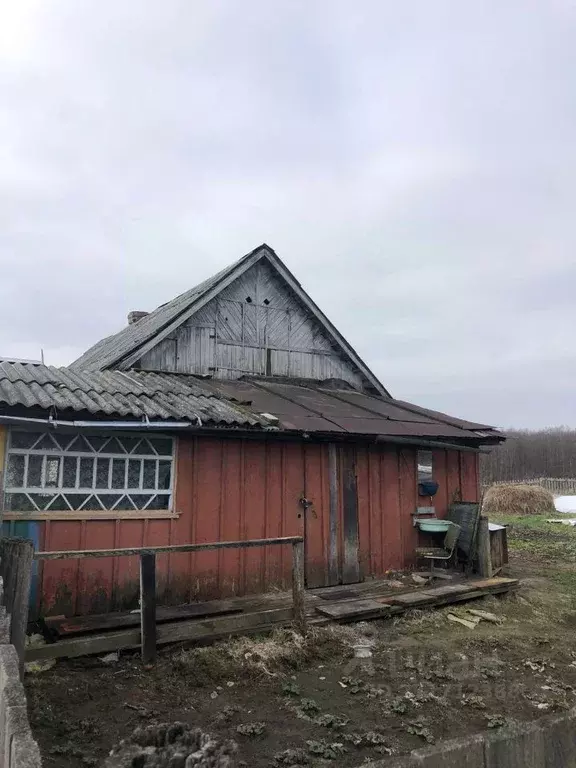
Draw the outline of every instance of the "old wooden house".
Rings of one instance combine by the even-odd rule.
[[[272,249],[264,244],[215,276],[151,312],[131,312],[125,329],[98,342],[68,368],[10,362],[0,363],[0,451],[3,468],[3,530],[30,537],[41,550],[99,549],[209,542],[293,535],[304,535],[306,584],[309,588],[358,582],[412,565],[418,536],[412,517],[419,506],[432,504],[441,517],[452,500],[476,501],[478,496],[478,454],[480,447],[503,439],[496,430],[396,400],[324,315]],[[290,552],[272,548],[163,555],[158,559],[159,592],[163,601],[180,602],[269,590],[290,583]],[[34,576],[33,603],[42,614],[83,614],[133,606],[138,596],[138,561],[133,557],[40,562]],[[434,479],[439,485],[434,499],[419,496],[419,481]]]

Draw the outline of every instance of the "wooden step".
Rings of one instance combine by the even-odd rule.
[[[384,604],[372,599],[359,599],[354,601],[350,600],[343,600],[316,606],[316,610],[320,613],[336,620],[358,620],[383,616],[390,610],[390,606]]]

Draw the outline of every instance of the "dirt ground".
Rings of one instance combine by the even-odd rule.
[[[95,658],[61,662],[46,672],[27,675],[26,682],[33,730],[41,746],[46,768],[99,765],[113,746],[138,726],[156,722],[184,721],[239,744],[240,758],[249,766],[318,765],[358,766],[388,754],[402,754],[432,742],[564,710],[576,704],[576,599],[576,532],[567,526],[553,526],[535,518],[514,519],[510,531],[511,561],[508,574],[524,580],[518,593],[434,611],[413,611],[402,618],[314,630],[306,642],[288,630],[266,638],[243,638],[209,647],[165,650],[153,671],[144,671],[137,655],[127,654],[111,664]],[[473,630],[446,619],[449,612],[464,617],[468,608],[479,608],[496,614],[503,623],[480,622]],[[353,645],[370,646],[373,657],[362,660],[354,657]]]

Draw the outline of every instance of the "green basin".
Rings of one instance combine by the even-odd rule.
[[[417,520],[417,525],[421,531],[426,532],[446,533],[451,524],[450,521],[445,520],[433,519],[435,520],[428,519],[430,520]]]

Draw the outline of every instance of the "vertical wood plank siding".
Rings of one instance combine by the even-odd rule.
[[[320,380],[338,377],[360,387],[364,384],[363,376],[352,363],[333,348],[333,342],[315,319],[269,266],[259,262],[221,292],[189,320],[145,354],[140,361],[142,369],[213,375],[216,379],[236,379],[246,374],[260,374],[301,377]]]
[[[126,547],[296,535],[306,535],[305,554],[307,587],[330,584],[330,532],[331,516],[330,449],[328,443],[262,441],[184,437],[178,438],[175,503],[180,518],[170,520],[52,521],[43,523],[42,548],[48,550]],[[417,539],[411,512],[430,501],[417,496],[416,448],[358,443],[345,449],[354,455],[357,487],[360,578],[381,577],[387,570],[411,566]],[[291,551],[281,547],[162,555],[157,556],[158,601],[175,603],[259,592],[274,588],[291,588]],[[42,570],[41,613],[45,615],[94,613],[137,606],[139,577],[138,557],[45,561]],[[434,475],[441,486],[433,502],[441,517],[455,497],[470,501],[478,499],[478,466],[476,454],[442,450],[434,452]],[[343,498],[337,504],[340,567],[342,563]],[[313,503],[306,513],[300,501],[304,497]],[[336,446],[339,468],[341,464],[340,446]]]

